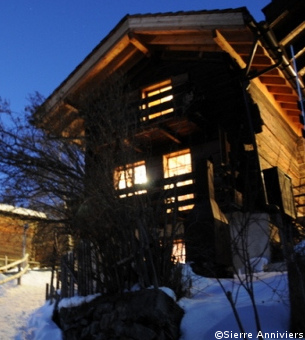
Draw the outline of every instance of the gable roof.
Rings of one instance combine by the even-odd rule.
[[[96,72],[101,70],[116,57],[126,49],[129,48],[129,55],[140,51],[144,54],[149,53],[149,48],[144,45],[167,45],[165,44],[181,45],[183,41],[188,45],[199,45],[208,44],[215,45],[210,31],[221,26],[232,27],[242,27],[244,24],[243,13],[246,9],[242,8],[238,10],[231,10],[197,11],[186,12],[126,15],[113,29],[88,55],[55,90],[47,100],[52,106],[52,101],[58,92],[64,93],[70,90],[81,79],[82,83],[86,79],[92,77]],[[209,36],[210,41],[204,40],[199,41],[194,40],[186,42],[185,32],[189,37],[193,36],[193,39],[199,39],[204,35]],[[145,40],[142,43],[141,38]]]
[[[60,111],[61,114],[70,113],[75,109],[64,100],[71,94],[79,91],[97,77],[102,75],[106,76],[119,69],[126,71],[142,59],[150,56],[153,51],[161,51],[165,53],[169,51],[190,51],[198,53],[198,57],[204,52],[227,52],[238,63],[241,68],[247,70],[250,78],[260,85],[277,107],[280,113],[296,133],[300,134],[300,126],[299,119],[300,111],[297,106],[298,97],[293,80],[293,69],[267,25],[261,26],[257,24],[246,8],[242,7],[236,9],[205,11],[126,15],[49,97],[44,104],[45,111],[49,114]]]

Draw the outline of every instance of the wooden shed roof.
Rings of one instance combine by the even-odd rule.
[[[0,206],[0,216],[3,215],[11,215],[16,217],[20,219],[34,219],[32,218],[40,219],[44,219],[46,218],[46,214],[44,213],[21,207],[17,207],[10,205],[1,203]]]

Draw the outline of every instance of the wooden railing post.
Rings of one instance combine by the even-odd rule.
[[[17,279],[17,284],[20,285],[21,285],[21,277],[20,275]],[[18,274],[21,270],[21,264],[18,264]]]
[[[49,285],[50,284],[46,283],[46,297],[45,295],[46,301],[50,299],[51,298],[49,292]]]

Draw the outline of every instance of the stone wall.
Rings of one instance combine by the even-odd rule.
[[[63,332],[63,338],[69,340],[95,339],[102,340],[170,340],[179,339],[180,335],[180,323],[183,316],[183,311],[176,303],[176,302],[162,291],[151,289],[128,293],[117,296],[101,296],[88,303],[84,303],[76,307],[60,308],[58,312],[54,314],[54,321],[56,321]]]

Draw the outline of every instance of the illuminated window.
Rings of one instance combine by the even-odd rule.
[[[185,244],[183,240],[175,240],[173,244],[172,255],[173,261],[176,263],[185,263],[186,255]]]
[[[170,103],[173,99],[173,95],[169,92],[172,88],[171,81],[169,80],[144,88],[142,91],[142,99],[146,99],[146,103],[141,106],[141,110],[149,110],[153,113],[149,113],[146,117],[143,117],[143,121],[156,118],[160,116],[165,115],[174,111],[172,103]],[[168,105],[161,105],[168,102]]]
[[[164,177],[167,178],[184,174],[193,172],[192,171],[191,156],[189,148],[185,150],[176,152],[168,154],[163,156],[164,173]]]
[[[163,156],[164,177],[169,178],[193,172],[192,171],[191,153],[189,149],[188,149],[168,154]],[[190,194],[180,195],[176,198],[172,197],[167,198],[166,203],[170,203],[179,202],[195,198],[193,193],[188,193]],[[182,180],[175,183],[167,184],[164,187],[164,189],[171,189],[175,187],[180,187],[193,184],[193,179],[188,179],[186,180]],[[177,209],[181,211],[186,210],[192,209],[193,205],[183,205],[179,203],[179,208]]]
[[[147,182],[146,170],[145,161],[135,163],[122,166],[117,168],[114,173],[114,180],[115,188],[119,190],[130,188],[134,187],[136,185],[143,184]],[[137,194],[141,194],[146,193],[146,190],[139,190],[134,193]],[[126,197],[126,195],[122,195],[119,197]],[[129,196],[133,194],[133,192],[127,195]]]

